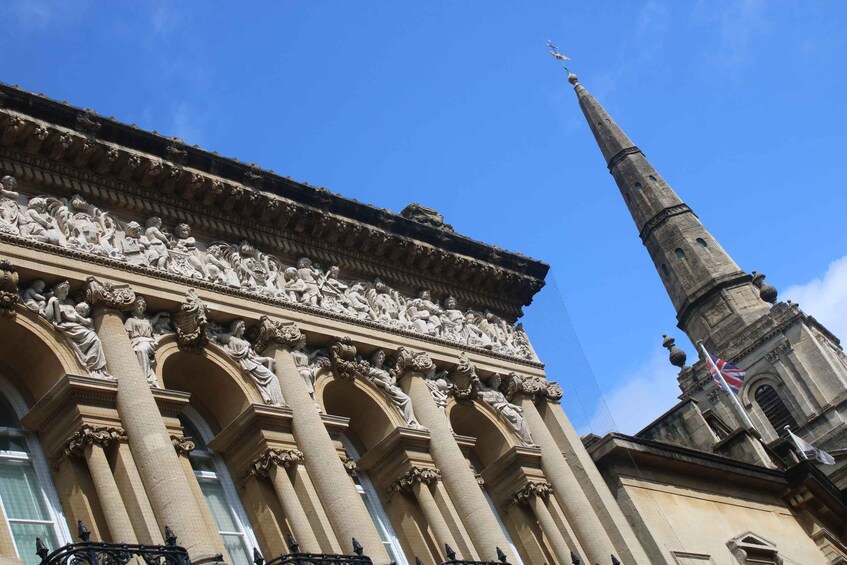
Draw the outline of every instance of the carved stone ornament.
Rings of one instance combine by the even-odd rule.
[[[423,484],[427,485],[435,483],[441,479],[441,474],[438,469],[426,467],[414,466],[392,483],[387,492],[387,498],[390,499],[395,493],[399,492],[410,491],[416,484]]]
[[[452,226],[444,222],[444,217],[435,210],[416,203],[411,203],[404,208],[400,213],[401,216],[413,221],[419,223],[446,230],[453,231]]]
[[[194,289],[188,289],[186,296],[186,300],[177,310],[172,313],[171,318],[179,347],[184,350],[194,352],[201,352],[208,340],[206,329],[208,322],[208,309],[199,297]]]
[[[524,376],[513,372],[502,378],[499,389],[504,395],[508,401],[512,401],[516,396],[521,395],[531,398],[536,403],[545,400],[557,403],[561,400],[563,393],[561,386],[554,382],[549,381],[539,376]]]
[[[0,261],[0,315],[5,316],[13,316],[15,313],[15,306],[19,300],[19,276],[15,268],[9,261],[4,259]]]
[[[552,494],[553,490],[552,486],[548,483],[544,482],[529,482],[513,494],[512,500],[515,504],[522,505],[528,505],[533,498],[538,497],[544,499],[548,498]]]
[[[263,315],[260,319],[258,327],[258,337],[256,341],[255,348],[256,352],[261,352],[268,348],[271,344],[278,344],[290,347],[296,346],[301,338],[302,334],[298,326],[293,323],[289,323],[273,320],[267,316]]]
[[[432,360],[426,352],[414,352],[402,346],[397,349],[394,374],[399,378],[408,373],[416,373],[421,374],[424,378],[429,379],[435,375],[436,367]]]
[[[171,441],[178,455],[188,457],[191,451],[195,450],[196,445],[192,438],[184,436],[171,435]]]
[[[259,457],[252,462],[241,478],[241,484],[244,485],[252,478],[256,476],[264,477],[268,477],[271,467],[280,467],[286,469],[291,468],[304,461],[304,456],[302,452],[297,450],[268,449]]]
[[[331,365],[331,370],[336,377],[343,380],[352,381],[362,376],[361,367],[356,358],[357,349],[353,344],[350,337],[342,337],[334,342],[330,347],[329,354]]]
[[[459,359],[457,366],[449,373],[453,386],[452,392],[456,401],[460,403],[470,403],[477,399],[480,385],[480,380],[476,372],[476,367],[468,358],[465,353],[461,353]]]
[[[358,470],[356,461],[348,456],[340,456],[342,463],[349,476],[353,477],[357,476],[357,472]]]
[[[675,345],[675,339],[664,334],[663,335],[663,340],[662,345],[669,350],[669,361],[672,365],[682,369],[685,365],[687,357],[686,353]]]
[[[182,223],[168,231],[160,217],[154,216],[142,221],[127,221],[88,202],[79,194],[64,199],[49,195],[29,196],[17,192],[15,177],[7,176],[0,180],[0,236],[37,244],[54,246],[105,263],[131,266],[133,270],[156,271],[170,278],[198,281],[244,292],[287,307],[348,319],[356,323],[387,328],[434,340],[476,348],[500,355],[531,361],[536,360],[528,339],[520,324],[513,326],[493,312],[458,307],[455,298],[445,295],[440,301],[423,289],[415,296],[398,291],[379,279],[369,281],[341,275],[338,266],[321,269],[305,256],[294,263],[257,249],[249,242],[198,241],[192,234],[190,225]],[[122,150],[112,148],[97,160],[109,168],[123,162],[128,167],[136,165],[128,175],[142,175],[149,182],[151,174],[160,182],[166,170],[178,175],[192,174],[157,161],[139,165],[137,155],[124,159]],[[504,272],[489,265],[471,266],[465,258],[457,257],[457,268],[463,272],[481,269],[473,284],[512,284],[525,278],[536,287],[541,283],[511,272]],[[452,261],[451,254],[430,246],[417,247],[410,243],[406,254],[392,254],[392,260],[407,262],[405,255],[425,265],[436,264],[442,256]],[[206,194],[208,198],[230,198],[204,175],[196,174],[197,178],[185,179],[185,188]],[[240,189],[245,199],[260,200],[267,196]],[[254,205],[250,208],[278,209],[280,214],[286,206]],[[343,234],[345,242],[356,239],[351,231]],[[118,304],[127,306],[133,301],[116,298]]]
[[[86,301],[93,306],[100,306],[121,311],[127,311],[131,309],[136,299],[133,289],[127,284],[116,284],[106,281],[99,281],[94,275],[87,278],[85,285],[85,293]]]
[[[92,445],[97,445],[103,448],[107,447],[113,443],[128,440],[125,431],[119,428],[83,424],[81,428],[72,436],[64,448],[60,450],[56,458],[57,463],[66,457],[75,456],[83,456],[86,448]]]

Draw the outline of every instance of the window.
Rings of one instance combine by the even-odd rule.
[[[179,416],[186,434],[194,440],[195,448],[188,456],[193,470],[229,557],[228,561],[234,565],[252,565],[252,547],[259,546],[249,527],[247,519],[227,470],[221,458],[209,449],[206,442],[212,435],[211,431],[202,419],[188,407],[185,411],[189,417]]]
[[[679,259],[683,259],[685,258],[685,254],[684,250],[680,248],[676,248],[675,251],[676,257]]]
[[[794,429],[798,427],[795,419],[787,408],[775,389],[770,384],[763,384],[757,388],[754,396],[757,403],[778,435],[786,435],[785,426],[789,426]]]
[[[652,181],[657,182],[657,178],[653,175],[651,175],[653,174],[649,175],[649,179]]]
[[[362,499],[379,536],[390,559],[400,565],[408,565],[397,537],[383,509],[378,495],[366,473],[360,470],[353,477],[356,488]],[[349,456],[355,460],[359,458],[358,451],[348,437],[342,435],[342,443]]]
[[[25,565],[38,565],[41,560],[35,553],[35,538],[40,537],[52,551],[71,540],[42,453],[33,436],[21,427],[17,414],[0,390],[0,501],[18,556]]]
[[[640,182],[636,182],[634,185],[634,186],[637,190],[641,191],[643,188],[642,184]]]
[[[704,248],[708,247],[708,245],[706,241],[702,238],[697,238],[696,241],[697,244]]]

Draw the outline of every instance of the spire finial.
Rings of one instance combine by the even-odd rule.
[[[577,80],[577,76],[571,73],[565,63],[571,59],[560,52],[558,47],[553,44],[551,40],[548,40],[546,44],[550,50],[549,52],[551,56],[552,56],[561,63],[563,69],[568,73],[568,78],[570,82],[574,85]]]

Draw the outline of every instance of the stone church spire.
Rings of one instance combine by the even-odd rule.
[[[701,339],[713,350],[720,350],[736,332],[769,312],[769,306],[761,299],[750,275],[741,270],[690,209],[653,167],[640,149],[636,146],[574,75],[567,76],[573,85],[582,109],[598,145],[628,207],[643,242],[676,309],[679,326],[694,343]]]

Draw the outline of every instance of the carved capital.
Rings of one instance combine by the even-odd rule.
[[[336,340],[331,346],[329,352],[332,372],[338,378],[343,380],[352,381],[362,375],[360,362],[356,360],[357,349],[353,344],[351,338],[347,337],[343,337]]]
[[[121,311],[127,311],[131,309],[136,298],[134,291],[128,284],[116,284],[105,281],[99,281],[94,275],[87,278],[85,285],[85,300],[93,307],[100,306]]]
[[[456,401],[460,403],[468,403],[472,402],[478,398],[480,384],[480,380],[477,374],[475,365],[471,363],[465,353],[461,353],[456,367],[450,371],[449,375],[453,385],[452,393]]]
[[[544,499],[548,498],[552,494],[553,490],[552,486],[548,483],[544,482],[529,482],[513,494],[512,500],[515,504],[522,505],[528,505],[532,499],[532,498],[537,497]]]
[[[83,456],[86,448],[92,445],[98,445],[104,449],[115,442],[124,441],[127,439],[125,431],[119,428],[83,424],[83,426],[73,435],[65,446],[58,454],[57,461],[69,456]]]
[[[531,398],[535,403],[545,400],[549,400],[553,402],[559,402],[563,395],[563,390],[557,383],[549,381],[539,376],[524,376],[513,372],[502,378],[499,389],[510,402],[518,395],[522,395]]]
[[[426,352],[413,352],[402,346],[397,351],[394,373],[398,378],[407,373],[418,373],[427,378],[434,376],[436,368],[432,360]]]
[[[348,456],[340,456],[340,458],[346,471],[352,477],[356,477],[358,469],[356,461],[352,458]]]
[[[241,481],[242,485],[246,484],[250,479],[256,476],[264,477],[268,477],[271,467],[280,467],[286,469],[293,467],[302,462],[304,458],[302,451],[296,450],[268,449],[259,457],[253,461],[242,476]]]
[[[261,316],[258,328],[258,336],[255,347],[256,351],[261,352],[273,344],[278,344],[292,347],[298,343],[303,336],[298,326],[293,323],[287,323],[270,319],[268,316]]]
[[[15,313],[15,306],[19,300],[19,275],[14,266],[6,259],[0,261],[0,315],[5,316],[13,316]]]
[[[186,296],[186,300],[177,310],[173,312],[171,317],[179,348],[187,351],[200,352],[206,344],[208,340],[205,329],[208,323],[208,309],[193,289],[189,289]]]
[[[395,480],[389,488],[387,493],[388,499],[395,493],[399,492],[410,491],[416,484],[423,484],[427,485],[435,483],[441,479],[441,474],[439,470],[434,468],[415,466]]]
[[[171,441],[178,455],[188,457],[190,452],[194,450],[196,446],[192,438],[184,436],[171,435]]]

